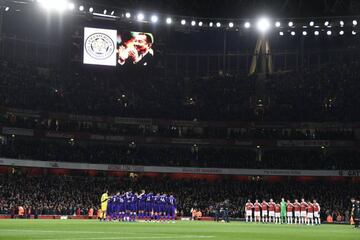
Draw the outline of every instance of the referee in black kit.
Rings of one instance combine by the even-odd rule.
[[[359,228],[360,218],[360,201],[358,198],[353,205],[354,205],[353,217],[354,219],[355,224],[355,228]]]
[[[355,209],[355,198],[351,198],[351,202],[350,213],[350,224],[351,222],[351,218],[355,221],[354,213]]]

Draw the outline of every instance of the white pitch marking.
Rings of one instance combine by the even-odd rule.
[[[36,239],[39,240],[103,240],[130,239],[179,239],[206,238],[212,238],[215,236],[190,235],[186,235],[184,236],[152,236],[148,237],[144,236],[137,236],[139,237],[133,236],[129,237],[123,236],[115,237],[111,237],[89,238],[58,238],[40,239]]]
[[[132,236],[126,237],[128,236],[109,237],[87,238],[60,238],[40,239],[43,240],[87,240],[118,239],[153,239],[157,238],[162,239],[174,239],[201,238],[212,238],[215,236],[197,235],[192,235],[176,236],[172,235],[164,236],[165,234],[161,235],[157,234],[155,234],[160,236],[151,236],[147,237],[143,236]],[[45,233],[67,233],[72,234],[76,233],[93,234],[110,234],[108,233],[115,234],[135,234],[137,233],[125,232],[99,232],[77,231],[63,231],[41,230],[26,229],[22,230],[8,229],[3,229],[0,231],[17,232],[24,232]]]
[[[12,229],[3,229],[0,231],[17,232],[27,232],[44,233],[60,233],[71,234],[76,233],[93,234],[119,234],[120,232],[100,232],[82,231],[69,231],[51,230],[45,230],[27,229],[18,230]],[[135,234],[137,233],[127,232],[121,232],[122,235],[123,234]]]

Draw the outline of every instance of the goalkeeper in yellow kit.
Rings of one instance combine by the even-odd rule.
[[[102,214],[100,218],[100,222],[102,220],[104,220],[105,222],[106,218],[107,205],[108,201],[108,190],[104,190],[106,191],[102,194],[101,199],[101,208]]]

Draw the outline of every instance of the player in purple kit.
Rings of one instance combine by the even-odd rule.
[[[154,195],[153,207],[154,217],[155,221],[159,221],[160,219],[160,194],[158,193],[155,197]]]
[[[132,200],[132,195],[131,188],[129,191],[125,193],[125,221],[130,221],[131,214]]]
[[[166,206],[167,196],[166,194],[162,194],[161,196],[160,194],[159,208],[159,212],[158,212],[160,220],[165,221],[166,215]]]
[[[149,221],[153,218],[153,214],[154,197],[152,192],[150,192],[146,195],[145,204],[145,208],[146,220]]]
[[[115,196],[113,196],[114,200],[113,210],[113,214],[112,219],[115,220],[119,219],[119,213],[120,211],[119,206],[119,202],[120,192],[117,192]]]
[[[118,202],[118,220],[120,221],[124,221],[126,209],[125,198],[124,192],[122,192],[122,193],[118,195],[117,204]]]
[[[145,218],[146,199],[147,195],[146,196],[145,190],[142,190],[140,195],[138,195],[138,218],[142,220]]]
[[[175,223],[176,217],[176,201],[175,197],[171,194],[167,199],[167,217],[169,221],[171,217],[172,222]]]
[[[115,196],[110,196],[112,197],[109,197],[107,209],[107,216],[108,220],[110,220],[114,219],[115,207],[115,200],[116,200]]]
[[[134,194],[132,194],[131,197],[130,215],[130,221],[131,221],[135,222],[136,220],[137,211],[138,201],[138,194],[136,193]]]

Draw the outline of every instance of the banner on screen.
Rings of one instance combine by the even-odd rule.
[[[84,27],[84,48],[83,63],[86,64],[102,65],[111,66],[116,66],[117,60],[117,31],[108,29],[92,28]]]

